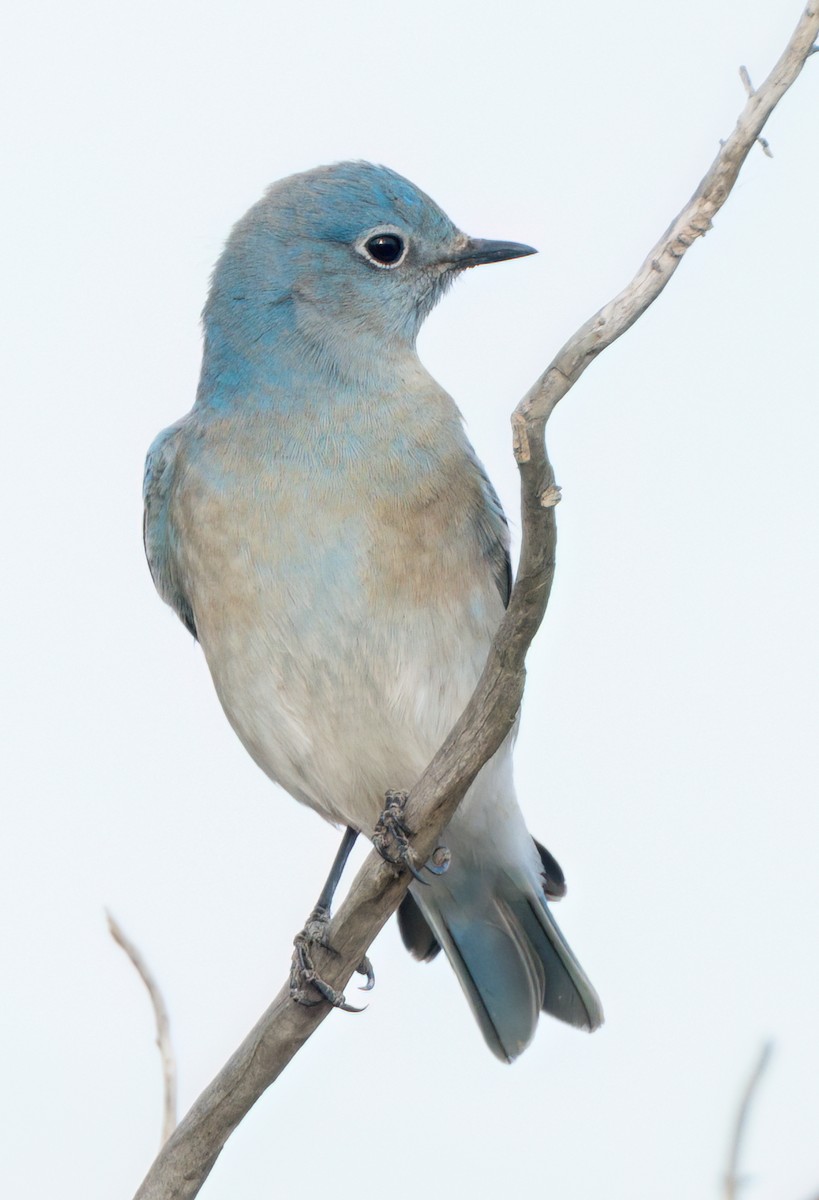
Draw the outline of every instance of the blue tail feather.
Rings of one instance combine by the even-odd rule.
[[[475,878],[463,881],[463,889],[459,887],[412,889],[417,906],[450,960],[489,1047],[501,1060],[512,1062],[531,1042],[541,1010],[573,1026],[591,1031],[603,1022],[602,1008],[595,991],[558,928],[538,883],[512,879],[500,871],[475,888]]]

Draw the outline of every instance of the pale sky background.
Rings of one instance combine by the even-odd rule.
[[[799,0],[692,0],[683,8],[652,2],[369,3],[60,3],[12,4],[5,21],[0,77],[7,146],[3,194],[4,462],[3,769],[1,1194],[15,1200],[129,1198],[157,1147],[161,1095],[150,1010],[139,980],[105,931],[106,904],[144,950],[172,1010],[183,1107],[188,1107],[281,986],[293,937],[313,903],[338,835],[276,789],[249,760],[220,711],[200,652],[153,591],[141,548],[141,472],[146,445],[193,403],[207,278],[230,226],[276,177],[344,157],[385,162],[418,183],[470,234],[534,243],[538,257],[468,273],[432,317],[420,340],[423,360],[455,397],[516,529],[518,501],[508,414],[566,337],[626,281],[699,180],[744,103],[739,64],[761,82],[799,18]],[[717,1196],[737,1095],[764,1038],[777,1045],[748,1130],[746,1200],[806,1200],[819,1189],[818,542],[819,58],[814,59],[767,127],[774,159],[754,151],[713,232],[692,250],[658,305],[586,374],[552,420],[549,444],[563,494],[554,598],[531,656],[516,774],[529,825],[565,866],[570,892],[556,915],[604,1000],[608,1023],[592,1038],[545,1020],[526,1055],[506,1069],[489,1054],[445,961],[422,967],[405,955],[392,922],[372,949],[378,982],[365,1015],[333,1014],[235,1134],[201,1194],[208,1200],[307,1194],[349,1200],[365,1195],[558,1196],[567,1200],[681,1200]]]

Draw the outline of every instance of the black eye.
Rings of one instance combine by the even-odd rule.
[[[386,233],[373,236],[365,243],[365,247],[370,256],[379,263],[385,265],[393,265],[401,258],[404,252],[404,242],[400,236],[390,233]]]

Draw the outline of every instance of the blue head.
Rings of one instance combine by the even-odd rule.
[[[533,253],[529,246],[467,238],[420,189],[388,168],[357,161],[323,167],[278,181],[235,226],[215,270],[204,317],[206,345],[202,389],[229,388],[261,370],[270,378],[279,369],[292,370],[296,363],[345,378],[377,373],[377,366],[413,348],[422,321],[458,273],[467,267]]]

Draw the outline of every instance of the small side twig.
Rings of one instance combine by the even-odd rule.
[[[740,77],[749,99],[753,98],[756,93],[751,81],[747,67],[743,65],[739,69]],[[757,142],[767,157],[772,158],[773,154],[770,148],[768,140],[761,136],[757,138]]]
[[[171,1038],[168,1012],[161,992],[140,951],[127,937],[111,913],[107,911],[106,915],[110,934],[127,955],[146,987],[152,1004],[156,1023],[156,1041],[160,1054],[163,1077],[163,1119],[160,1146],[164,1145],[177,1125],[177,1086],[176,1065]]]
[[[767,1042],[763,1046],[756,1063],[746,1083],[737,1110],[724,1183],[724,1192],[725,1200],[736,1200],[744,1180],[739,1172],[740,1156],[748,1118],[759,1083],[769,1063],[773,1047],[771,1042]]]
[[[749,99],[755,95],[755,90],[751,82],[749,72],[746,66],[742,65],[739,69],[740,78],[744,86]]]

